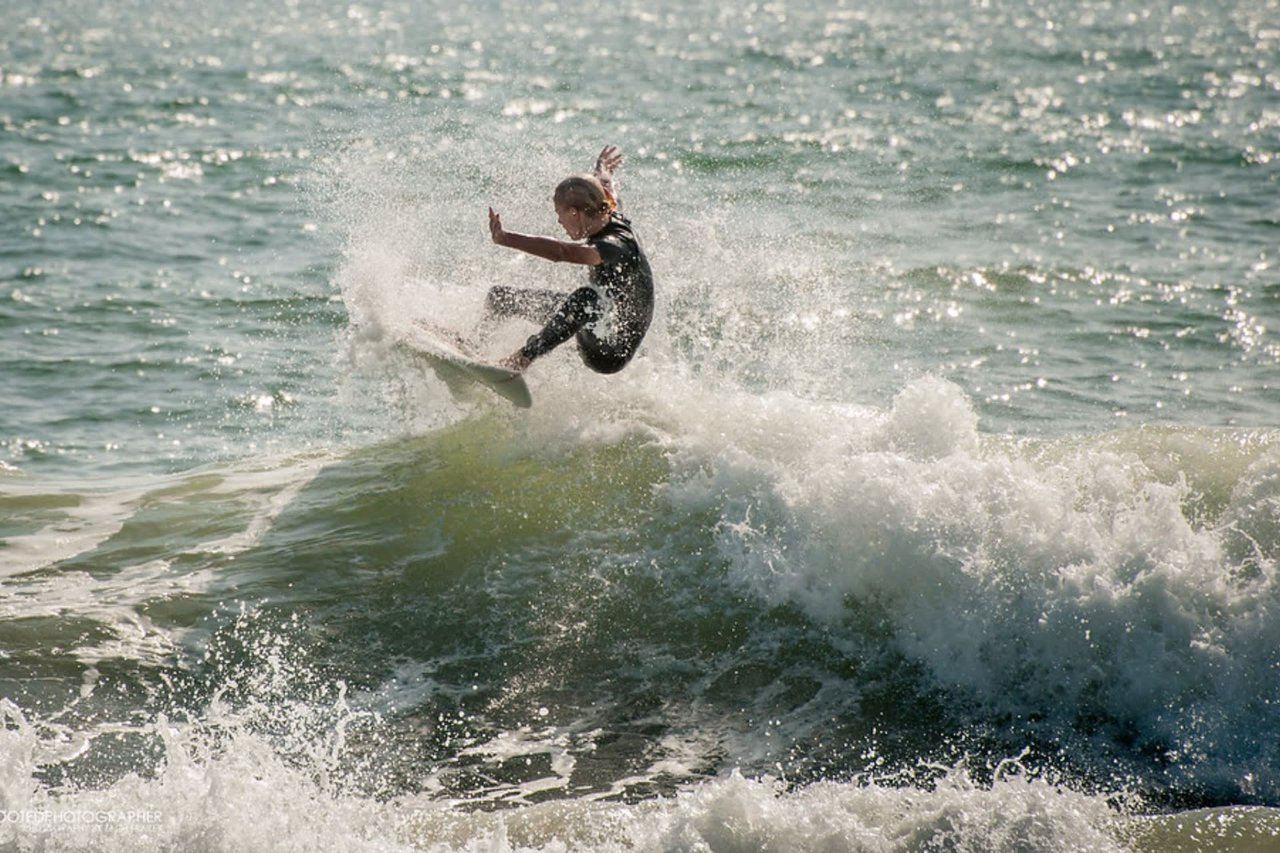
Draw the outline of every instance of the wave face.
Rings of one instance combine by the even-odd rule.
[[[956,386],[930,379],[908,386],[887,413],[751,395],[665,409],[675,390],[656,375],[652,398],[638,380],[624,416],[602,431],[599,418],[566,427],[562,405],[539,406],[528,418],[490,409],[438,430],[345,453],[291,459],[262,470],[212,469],[129,495],[29,495],[20,506],[58,527],[99,530],[95,546],[9,580],[6,783],[28,811],[48,811],[65,785],[77,810],[138,811],[154,797],[176,839],[208,831],[235,846],[228,818],[267,786],[297,820],[322,796],[324,820],[365,827],[373,804],[401,804],[422,838],[552,838],[661,846],[714,824],[745,847],[866,830],[940,838],[942,815],[958,808],[1010,843],[1055,846],[1082,820],[1113,841],[1118,820],[1107,800],[1163,808],[1273,802],[1276,598],[1274,493],[1280,470],[1274,435],[1213,430],[1142,430],[1071,441],[1013,442],[979,434],[970,405]],[[536,808],[501,821],[446,810],[467,805]],[[918,796],[939,814],[883,817]],[[1019,829],[1017,813],[1049,809],[1050,824]],[[721,812],[749,815],[739,837]],[[184,815],[212,796],[216,814]],[[619,404],[612,394],[581,405]]]

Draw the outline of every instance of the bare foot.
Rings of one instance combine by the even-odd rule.
[[[517,373],[521,373],[528,368],[531,363],[530,359],[524,356],[521,352],[517,351],[499,362],[499,366],[510,370]]]

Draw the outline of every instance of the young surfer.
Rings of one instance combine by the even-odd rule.
[[[570,241],[506,231],[497,212],[489,207],[489,225],[493,243],[553,261],[590,266],[589,284],[566,295],[557,291],[496,286],[488,292],[482,327],[504,318],[520,317],[542,325],[542,329],[528,339],[524,346],[499,363],[518,372],[570,338],[576,338],[580,355],[588,368],[603,374],[619,372],[635,354],[651,322],[654,305],[654,284],[650,265],[627,219],[619,211],[613,175],[624,159],[617,147],[608,145],[599,153],[593,173],[572,176],[559,183],[552,198],[557,216]]]

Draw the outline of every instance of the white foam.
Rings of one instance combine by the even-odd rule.
[[[756,851],[765,850],[854,850],[885,851],[931,849],[1106,851],[1123,849],[1112,836],[1114,816],[1102,802],[1034,780],[1006,779],[986,788],[973,783],[961,768],[949,772],[933,790],[872,784],[821,783],[790,793],[773,780],[750,780],[736,774],[698,785],[671,797],[629,805],[613,802],[556,801],[509,812],[462,816],[426,811],[416,816],[425,850],[565,851],[680,850]]]
[[[211,708],[209,726],[159,719],[151,731],[163,746],[163,759],[154,778],[129,776],[101,790],[51,791],[35,781],[40,736],[14,705],[0,705],[6,724],[0,732],[0,783],[6,818],[0,825],[0,843],[41,850],[105,849],[218,851],[237,850],[472,851],[861,849],[866,850],[913,850],[933,846],[951,849],[1117,851],[1118,817],[1101,798],[1082,795],[1015,772],[1001,773],[991,785],[976,784],[961,765],[947,770],[928,788],[866,780],[844,783],[826,782],[793,791],[770,779],[751,780],[736,773],[689,787],[674,796],[632,804],[611,800],[560,799],[498,812],[474,811],[429,794],[403,796],[384,801],[347,793],[319,752],[309,753],[317,765],[284,760],[268,741],[241,728],[224,712]]]
[[[1199,453],[1154,469],[1127,446],[1145,441],[1080,440],[1047,445],[1003,441],[981,436],[971,407],[954,385],[927,378],[906,387],[885,416],[773,394],[739,405],[730,397],[716,397],[717,411],[684,398],[665,413],[681,424],[667,433],[690,459],[668,486],[672,503],[720,513],[719,546],[734,580],[772,604],[793,603],[838,628],[869,606],[884,611],[898,650],[924,665],[937,684],[1000,715],[1046,715],[1068,728],[1077,713],[1099,714],[1187,762],[1200,781],[1261,773],[1280,756],[1250,733],[1266,730],[1269,704],[1280,700],[1272,676],[1278,661],[1271,637],[1280,636],[1280,591],[1275,564],[1280,545],[1275,496],[1280,478],[1280,456],[1264,442],[1255,446],[1221,513],[1204,515],[1202,498],[1187,482],[1212,479],[1194,469]]]

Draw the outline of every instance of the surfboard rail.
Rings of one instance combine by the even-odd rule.
[[[532,406],[532,395],[521,373],[486,361],[469,351],[460,335],[456,332],[421,321],[416,321],[409,325],[400,342],[416,354],[423,357],[434,367],[445,366],[478,384],[486,386],[517,407],[528,408]]]

